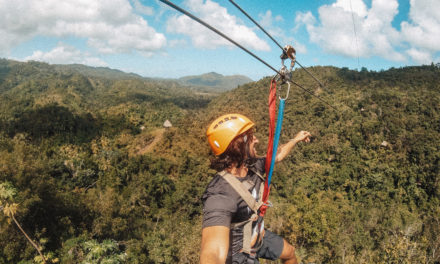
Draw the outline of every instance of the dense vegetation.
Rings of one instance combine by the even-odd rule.
[[[210,122],[222,113],[241,112],[256,121],[260,141],[259,152],[263,154],[267,135],[267,95],[270,78],[247,84],[215,98],[199,95],[170,81],[154,81],[105,69],[57,66],[34,62],[26,63],[0,60],[0,225],[0,263],[26,263],[41,262],[42,258],[12,220],[12,216],[28,235],[37,243],[47,262],[80,263],[197,263],[200,239],[201,209],[200,197],[214,172],[209,169],[209,150],[203,133]],[[303,263],[439,263],[440,254],[440,69],[434,66],[421,66],[374,72],[322,67],[309,68],[326,84],[321,89],[301,70],[294,71],[293,78],[336,107],[337,111],[293,86],[286,106],[282,142],[286,141],[300,130],[308,130],[315,136],[310,144],[300,144],[287,159],[277,166],[273,179],[275,188],[270,197],[275,206],[269,210],[266,221],[269,228],[281,234],[297,247],[297,254]],[[155,140],[156,135],[161,135],[159,144],[149,151],[141,151]],[[164,131],[161,126],[167,118],[175,126]]]
[[[193,76],[188,76],[182,77],[178,79],[179,83],[188,86],[196,88],[199,90],[203,89],[207,91],[218,91],[222,92],[226,91],[231,90],[237,87],[237,85],[242,85],[253,81],[246,76],[240,75],[224,76],[220,74],[213,72],[209,72],[211,73],[206,73],[201,75]]]

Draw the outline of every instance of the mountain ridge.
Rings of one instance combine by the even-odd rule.
[[[158,78],[141,75],[101,66],[96,67],[79,64],[51,64],[44,62],[35,61],[23,62],[0,58],[0,68],[7,64],[12,68],[15,66],[25,65],[30,68],[34,68],[34,73],[40,72],[41,73],[50,71],[54,71],[60,74],[80,74],[89,77],[93,77],[104,78],[113,80],[128,79],[137,79],[150,81],[167,82],[175,82],[188,87],[195,91],[221,93],[222,92],[228,91],[246,83],[253,82],[253,80],[246,76],[237,74],[238,75],[229,75],[225,76],[215,72],[210,72],[197,75],[191,75],[178,78]]]
[[[221,74],[214,72],[203,73],[205,74],[185,76],[177,79],[181,84],[185,85],[203,87],[211,87],[215,88],[219,91],[227,91],[235,88],[240,85],[247,84],[245,83],[253,82],[253,80],[246,76],[242,75],[231,75],[225,76]]]

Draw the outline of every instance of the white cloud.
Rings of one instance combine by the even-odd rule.
[[[260,18],[259,24],[274,37],[283,37],[286,35],[284,31],[281,28],[274,25],[274,21],[279,22],[283,21],[283,17],[279,15],[275,17],[272,16],[272,14],[271,10],[267,10],[265,14],[259,14],[259,18]]]
[[[398,11],[398,4],[397,0],[373,0],[371,9],[367,9],[366,5],[360,0],[341,0],[331,5],[325,5],[319,8],[319,14],[320,24],[317,24],[316,19],[311,13],[299,13],[296,18],[296,22],[301,22],[306,28],[310,36],[311,41],[318,44],[326,51],[330,53],[344,55],[350,57],[364,57],[379,56],[394,61],[402,61],[406,58],[394,48],[400,44],[400,36],[398,31],[393,28],[391,23]]]
[[[343,9],[344,11],[357,14],[358,16],[363,17],[367,16],[368,14],[367,8],[365,4],[362,0],[340,0],[333,4],[332,3],[332,7],[338,8],[338,7]]]
[[[310,32],[311,28],[309,27],[313,27],[316,22],[316,18],[314,17],[310,11],[308,12],[303,13],[298,11],[295,17],[295,26],[293,30],[293,32],[297,32],[302,25],[306,25],[307,28]]]
[[[307,52],[307,46],[297,41],[294,41],[294,45],[293,46],[295,49],[297,54],[306,54]]]
[[[110,0],[106,1],[96,0],[41,0],[37,1],[31,0],[0,0],[0,13],[5,15],[0,16],[0,35],[2,39],[0,50],[8,50],[15,46],[36,36],[63,37],[80,37],[88,40],[89,45],[96,48],[101,52],[110,53],[138,51],[143,52],[153,52],[162,48],[166,45],[166,39],[164,35],[155,31],[141,16],[135,14],[133,9],[128,0]],[[146,13],[148,8],[143,6]]]
[[[417,49],[415,48],[410,48],[412,49],[408,49],[406,52],[412,59],[414,61],[420,64],[429,64],[434,61],[433,60],[431,53],[426,51]]]
[[[268,51],[270,48],[266,41],[259,38],[254,31],[242,24],[236,17],[229,14],[226,9],[215,2],[210,0],[186,0],[184,3],[191,11],[193,13],[203,20],[219,30],[221,32],[227,35],[232,39],[242,45],[248,47],[258,50]],[[184,15],[177,15],[170,18],[167,23],[167,32],[183,34],[189,36],[196,47],[211,49],[221,46],[232,46],[233,44],[196,22]]]
[[[145,6],[138,0],[132,0],[134,5],[135,9],[142,14],[150,16],[154,14],[153,8],[149,7],[150,6]]]
[[[259,23],[281,46],[288,45],[293,45],[297,53],[307,53],[307,49],[306,46],[295,39],[292,34],[287,33],[280,27],[274,24],[284,21],[283,17],[279,15],[273,17],[271,10],[267,10],[265,14],[259,14],[260,19]],[[281,50],[280,53],[281,55]]]
[[[411,6],[409,16],[411,22],[406,21],[401,23],[403,38],[413,47],[423,50],[432,54],[436,52],[440,51],[440,4],[438,0],[411,0],[410,2]],[[414,51],[409,53],[414,54]]]
[[[362,0],[337,0],[333,5],[325,5],[319,8],[319,22],[310,12],[297,14],[295,31],[301,26],[305,25],[311,41],[318,44],[327,52],[352,57],[365,57],[378,56],[394,61],[405,61],[407,56],[417,63],[430,63],[440,50],[440,6],[438,0],[410,0],[410,6],[409,21],[401,22],[401,31],[396,30],[391,24],[398,12],[398,0],[372,0],[372,6],[368,9]],[[404,52],[398,51],[406,47]]]
[[[169,41],[169,46],[173,48],[175,47],[179,47],[178,48],[186,45],[187,43],[187,41],[183,39],[173,39]]]
[[[42,61],[54,64],[83,64],[91,66],[107,66],[107,63],[96,57],[94,57],[87,53],[82,52],[74,47],[67,45],[63,43],[59,43],[55,48],[48,52],[34,51],[32,55],[25,58],[24,57],[24,61],[34,60],[37,61]]]

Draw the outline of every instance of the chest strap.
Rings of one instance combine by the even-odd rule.
[[[246,188],[243,183],[238,180],[235,176],[225,171],[221,171],[223,172],[219,172],[219,175],[223,177],[233,188],[241,197],[246,203],[251,210],[255,213],[257,213],[259,208],[263,205],[262,199],[260,197],[260,201],[257,202],[256,200]]]

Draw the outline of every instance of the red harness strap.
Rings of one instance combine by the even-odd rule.
[[[276,105],[276,83],[275,79],[272,79],[270,89],[268,101],[269,107],[269,137],[268,141],[266,158],[265,165],[265,169],[267,175],[270,169],[271,161],[273,153],[273,144],[275,127]],[[270,188],[268,185],[268,181],[266,180],[264,188],[263,198],[263,202],[266,203],[268,199]],[[267,207],[264,203],[260,209],[260,215],[264,217]]]

